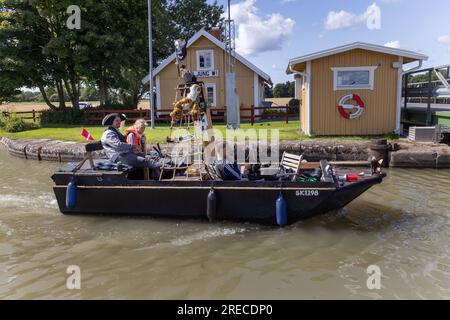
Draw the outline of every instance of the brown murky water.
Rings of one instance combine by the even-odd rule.
[[[343,210],[303,222],[282,230],[250,224],[222,223],[212,224],[196,221],[170,221],[147,218],[64,216],[59,213],[52,191],[50,176],[58,164],[33,162],[12,158],[0,149],[0,299],[38,298],[101,299],[107,298],[162,299],[242,299],[313,299],[317,298],[362,299],[390,298],[409,299],[450,299],[450,257],[449,253],[450,211],[450,170],[390,170],[386,181],[365,194]],[[366,285],[368,265],[378,265],[382,271],[381,290],[369,290]],[[81,290],[68,290],[66,268],[75,264],[81,268]]]

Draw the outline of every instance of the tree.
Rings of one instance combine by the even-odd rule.
[[[273,91],[273,94],[275,98],[291,98],[295,96],[295,82],[290,82],[288,81],[285,83],[276,84]]]
[[[65,108],[65,95],[69,96],[73,108],[78,108],[81,92],[84,87],[97,86],[101,104],[108,103],[115,96],[119,96],[122,102],[136,106],[140,98],[146,91],[140,80],[148,74],[148,62],[147,1],[137,0],[85,0],[79,5],[81,9],[81,29],[70,30],[66,24],[68,16],[66,9],[73,4],[73,0],[0,0],[0,71],[2,71],[2,87],[0,95],[5,97],[17,94],[17,89],[22,87],[39,88],[43,98],[51,109]],[[223,8],[216,3],[208,4],[206,0],[152,0],[154,66],[173,52],[173,41],[179,37],[188,38],[203,27],[207,29],[220,24]],[[49,97],[50,91],[56,91],[59,98],[59,106],[54,105]]]
[[[267,98],[274,98],[273,89],[269,86],[266,84],[264,86],[264,97]]]

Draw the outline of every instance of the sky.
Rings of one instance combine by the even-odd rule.
[[[424,67],[438,66],[450,63],[450,0],[283,0],[231,0],[231,14],[236,24],[237,33],[236,42],[236,51],[270,75],[274,83],[292,81],[293,77],[285,74],[289,59],[306,54],[358,41],[366,42],[420,52],[429,56],[429,60],[424,63]],[[227,0],[217,0],[222,5],[227,12]]]

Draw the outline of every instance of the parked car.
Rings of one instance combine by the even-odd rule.
[[[91,103],[87,102],[79,102],[79,109],[81,110],[89,108],[91,108],[94,106]]]

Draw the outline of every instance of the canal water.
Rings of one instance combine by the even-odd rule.
[[[180,221],[143,218],[92,216],[65,216],[59,213],[52,191],[51,173],[59,166],[54,163],[42,163],[13,158],[0,149],[0,299],[46,299],[50,298],[87,299],[121,298],[130,299],[338,299],[450,299],[450,293],[450,170],[388,170],[388,177],[383,184],[375,187],[352,203],[347,208],[282,229],[242,223],[210,223],[198,221]],[[66,283],[68,266],[79,266],[81,275],[81,290],[68,290]],[[381,270],[380,289],[369,289],[367,283],[369,265]],[[378,284],[372,277],[369,284]]]

